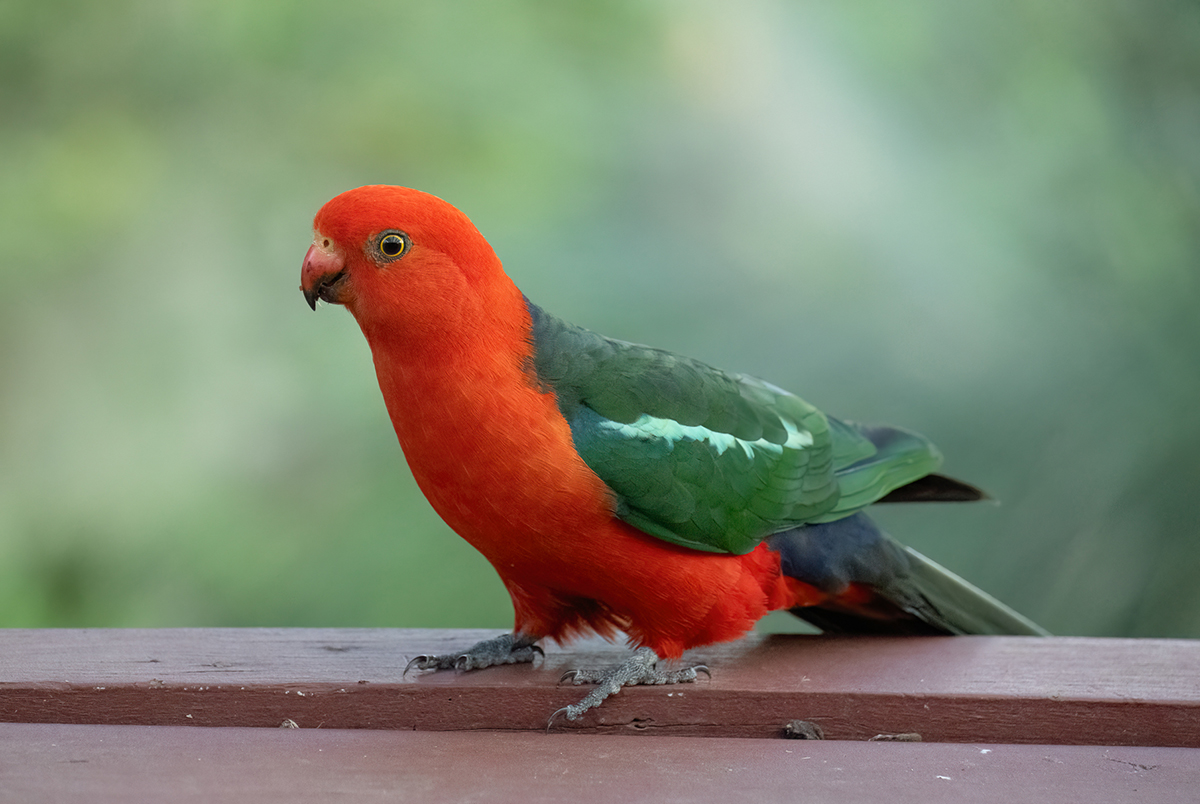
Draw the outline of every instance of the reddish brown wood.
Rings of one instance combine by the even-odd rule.
[[[880,733],[919,732],[926,741],[1118,745],[1200,746],[1200,641],[967,637],[841,638],[801,636],[755,636],[738,643],[697,651],[690,657],[713,668],[711,683],[627,689],[575,724],[558,723],[556,729],[593,732],[752,737],[774,737],[793,718],[816,721],[829,739],[863,740]],[[302,727],[443,730],[544,730],[550,712],[581,697],[583,689],[557,683],[566,668],[611,664],[625,655],[623,650],[592,641],[571,653],[548,646],[545,662],[533,667],[509,666],[468,673],[400,673],[414,654],[459,650],[491,632],[370,629],[170,629],[162,630],[0,630],[0,722],[274,727],[289,718]]]
[[[239,802],[418,801],[428,804],[441,801],[532,802],[593,801],[846,802],[884,801],[890,804],[954,802],[1061,804],[1125,801],[1192,804],[1200,787],[1200,749],[1128,747],[971,745],[679,738],[644,740],[578,734],[358,731],[0,724],[0,801],[27,803],[78,801],[90,804],[154,802]]]

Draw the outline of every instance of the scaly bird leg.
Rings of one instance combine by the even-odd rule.
[[[695,682],[698,672],[703,672],[711,678],[711,673],[706,665],[700,665],[673,671],[662,671],[657,668],[658,656],[652,649],[645,647],[639,649],[624,663],[605,670],[573,670],[566,673],[561,680],[572,679],[574,684],[594,683],[598,686],[578,703],[563,708],[553,713],[546,728],[551,726],[558,715],[565,714],[568,720],[576,720],[586,711],[599,705],[608,697],[619,692],[622,687],[638,685],[657,685]]]
[[[403,675],[407,674],[411,669],[448,669],[465,670],[480,669],[497,665],[532,662],[537,654],[544,656],[542,649],[535,644],[540,637],[525,634],[513,633],[482,641],[473,646],[465,652],[439,655],[419,655],[410,660],[406,666]]]

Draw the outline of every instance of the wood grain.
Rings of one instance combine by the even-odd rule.
[[[0,802],[172,803],[382,801],[485,801],[494,804],[574,801],[737,802],[844,802],[1022,804],[1060,804],[1143,801],[1159,804],[1192,804],[1200,787],[1200,749],[1148,747],[965,745],[662,737],[649,740],[578,734],[311,730],[0,724]]]
[[[725,737],[776,737],[790,719],[813,720],[831,740],[865,740],[877,734],[918,732],[925,741],[1083,745],[1200,746],[1200,641],[994,637],[850,638],[776,635],[754,637],[688,655],[712,668],[713,678],[695,684],[627,689],[575,723],[555,724],[562,731]],[[0,721],[15,723],[241,726],[275,727],[288,718],[303,728],[422,730],[427,731],[544,730],[551,712],[580,698],[586,689],[557,683],[567,668],[612,664],[626,655],[624,649],[593,640],[570,652],[548,645],[544,663],[471,672],[401,673],[407,660],[418,653],[453,652],[495,632],[391,629],[197,629],[119,630],[0,630]]]

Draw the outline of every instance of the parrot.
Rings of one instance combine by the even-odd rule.
[[[981,489],[938,472],[943,457],[929,439],[906,429],[837,419],[772,383],[663,350],[615,339],[559,319],[530,301],[507,275],[495,251],[466,215],[436,196],[401,186],[369,185],[346,191],[324,204],[313,220],[313,239],[301,266],[301,291],[314,312],[319,300],[349,309],[367,341],[388,415],[416,483],[440,517],[489,561],[512,599],[514,629],[458,653],[416,656],[404,670],[472,669],[535,661],[544,639],[564,644],[584,635],[627,640],[632,655],[615,667],[572,671],[562,678],[596,686],[581,700],[553,714],[575,720],[627,685],[688,683],[710,670],[702,665],[671,669],[689,649],[741,638],[768,612],[785,609],[824,632],[855,634],[1048,634],[1034,622],[881,530],[864,511],[874,503],[987,500]]]

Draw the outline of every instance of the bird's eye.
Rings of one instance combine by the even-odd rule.
[[[396,259],[404,255],[410,246],[409,237],[402,232],[390,231],[380,235],[377,241],[377,248],[380,256],[389,261]]]
[[[398,256],[405,249],[405,244],[403,240],[400,236],[392,234],[384,237],[380,243],[380,250],[385,256],[394,257]]]

